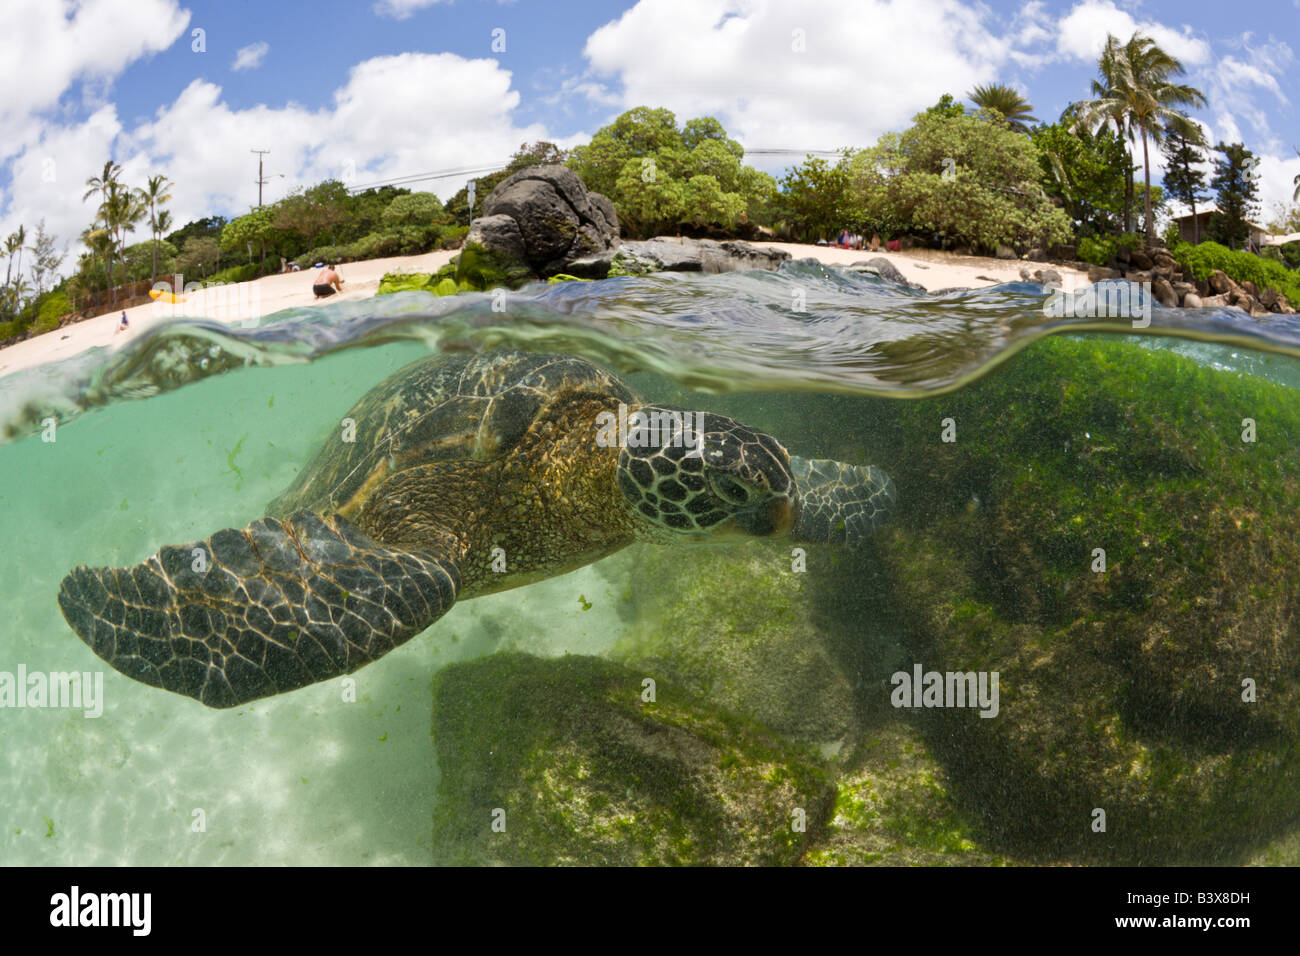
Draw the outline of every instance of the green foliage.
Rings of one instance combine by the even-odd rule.
[[[1170,196],[1194,211],[1197,204],[1203,204],[1208,195],[1205,191],[1206,183],[1204,173],[1199,167],[1206,159],[1196,143],[1175,132],[1167,138],[1163,147],[1166,160],[1166,167],[1163,179],[1164,189]]]
[[[218,238],[208,235],[191,235],[185,241],[183,248],[174,258],[173,271],[193,277],[204,277],[218,268],[220,260],[220,247]]]
[[[1067,118],[1052,124],[1044,124],[1034,128],[1030,135],[1039,152],[1039,162],[1047,195],[1060,200],[1067,214],[1084,235],[1112,233],[1121,229],[1125,192],[1125,171],[1134,169],[1122,139],[1108,126],[1094,134],[1085,130],[1074,131],[1072,121]]]
[[[1215,241],[1234,248],[1244,244],[1250,233],[1249,219],[1258,211],[1258,190],[1256,168],[1260,160],[1241,143],[1228,144],[1218,143],[1214,149],[1225,157],[1215,162],[1211,185],[1215,190],[1217,211],[1211,218],[1209,229],[1210,237]]]
[[[347,208],[348,193],[345,186],[337,180],[328,180],[299,193],[294,193],[274,204],[271,220],[273,227],[281,232],[295,233],[304,238],[307,248],[312,248],[316,237],[322,232],[348,222],[350,218]]]
[[[1251,281],[1261,288],[1271,287],[1285,296],[1290,304],[1300,303],[1300,275],[1279,262],[1242,251],[1233,251],[1212,240],[1194,246],[1188,243],[1180,243],[1170,249],[1171,254],[1198,279],[1204,280],[1217,268],[1237,282]]]
[[[37,310],[36,320],[33,325],[34,334],[41,334],[53,330],[58,327],[61,317],[74,311],[72,304],[67,295],[63,291],[50,293],[42,299]]]
[[[435,194],[427,192],[419,192],[397,197],[387,206],[382,214],[382,221],[386,227],[414,226],[431,228],[444,220],[445,216],[442,205]]]
[[[766,216],[776,195],[776,181],[766,174],[742,164],[743,148],[728,136],[720,123],[712,117],[692,118],[679,131],[672,111],[639,107],[626,112],[594,135],[590,143],[573,149],[567,162],[589,189],[604,194],[615,204],[623,236],[642,237],[677,231],[680,227],[733,227],[739,222]]]
[[[792,168],[782,180],[783,197],[789,225],[796,236],[808,241],[824,238],[830,239],[857,218],[852,209],[849,168],[843,157],[834,165],[819,157],[808,157],[805,162]]]
[[[0,322],[0,343],[19,336],[23,333],[25,327],[21,321],[15,319],[7,321]]]
[[[1114,257],[1116,242],[1114,237],[1096,236],[1085,236],[1078,241],[1078,255],[1081,260],[1099,266],[1106,266]]]
[[[211,216],[193,221],[166,236],[166,239],[178,248],[183,248],[189,238],[208,238],[219,242],[224,228],[228,220],[221,216]]]
[[[264,206],[253,210],[246,214],[229,221],[222,228],[220,242],[221,249],[242,252],[251,244],[255,250],[262,250],[277,230],[273,222],[273,207]]]
[[[953,117],[965,115],[965,107],[950,94],[944,93],[936,104],[927,109],[924,115],[928,115],[944,117]]]
[[[1013,88],[1004,84],[995,83],[986,85],[978,85],[970,92],[969,97],[979,110],[999,113],[1012,129],[1021,133],[1029,132],[1028,122],[1038,122],[1037,118],[1031,115],[1033,108],[1023,96]]]
[[[913,230],[938,233],[953,240],[993,250],[1004,244],[1032,244],[1047,247],[1070,240],[1070,219],[1050,202],[1040,183],[1042,173],[1038,149],[1030,138],[1016,133],[994,114],[956,115],[928,112],[917,115],[915,124],[900,135],[885,135],[874,148],[853,153],[847,160],[855,205],[865,219],[889,219],[907,224]]]

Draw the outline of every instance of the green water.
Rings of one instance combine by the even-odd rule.
[[[104,715],[94,720],[60,708],[0,710],[0,862],[7,864],[256,864],[429,863],[429,811],[438,779],[429,726],[429,675],[442,664],[507,647],[595,653],[619,635],[606,580],[591,568],[557,581],[460,605],[438,623],[436,640],[418,638],[357,674],[356,703],[344,703],[335,682],[228,712],[207,710],[195,702],[149,688],[104,667]],[[190,540],[255,519],[311,455],[319,439],[371,385],[428,350],[410,344],[350,352],[308,365],[243,370],[140,401],[126,401],[84,415],[58,428],[53,444],[34,436],[0,447],[0,604],[5,610],[0,670],[100,670],[102,665],[65,625],[56,601],[60,579],[76,564],[133,565],[165,542]],[[206,832],[195,832],[197,810],[204,811]],[[585,613],[577,599],[581,591],[594,606]]]
[[[462,860],[691,861],[685,856],[629,856],[549,830],[499,858],[460,843],[449,858],[435,836],[439,807],[459,816],[528,796],[563,817],[570,800],[622,808],[643,777],[595,779],[582,759],[550,765],[552,722],[569,712],[569,697],[534,706],[548,727],[514,725],[510,700],[486,700],[481,686],[555,687],[557,678],[507,650],[544,658],[597,654],[628,672],[581,671],[614,687],[651,674],[689,689],[698,702],[674,711],[675,733],[723,709],[773,728],[793,749],[798,779],[834,781],[806,855],[709,857],[828,863],[1155,862],[1180,859],[1183,832],[1201,861],[1292,860],[1300,771],[1294,732],[1300,648],[1286,609],[1293,605],[1300,440],[1299,363],[1293,358],[1203,342],[1102,337],[1030,347],[972,386],[922,400],[770,388],[705,395],[665,376],[620,368],[630,387],[651,400],[730,415],[779,437],[793,454],[884,466],[899,482],[899,513],[870,547],[853,554],[813,553],[814,574],[792,576],[784,544],[670,549],[641,544],[564,577],[457,605],[428,631],[356,673],[355,701],[336,680],[221,712],[135,682],[102,665],[63,621],[56,599],[61,578],[77,564],[132,566],[158,549],[256,520],[362,394],[430,348],[409,342],[346,348],[306,364],[237,368],[140,399],[121,398],[63,421],[50,443],[39,432],[0,446],[0,670],[103,672],[103,716],[56,708],[0,709],[0,864],[417,864]],[[895,713],[888,704],[891,673],[944,663],[1004,671],[1000,721]],[[447,745],[472,741],[490,756],[506,740],[519,777],[478,782],[462,747],[450,781],[432,737],[431,675],[451,673],[440,718]],[[1100,804],[1113,811],[1114,840],[1082,844],[1087,811]],[[1105,580],[1086,573],[1089,551],[1102,543],[1116,564]],[[1258,711],[1236,706],[1243,673],[1264,689]],[[678,789],[653,819],[699,814]],[[938,437],[945,416],[956,413],[963,438],[949,447]],[[623,726],[576,686],[572,705]],[[1244,416],[1258,416],[1259,444],[1237,438]],[[455,671],[490,654],[497,670]],[[699,799],[686,776],[647,786],[681,787]]]

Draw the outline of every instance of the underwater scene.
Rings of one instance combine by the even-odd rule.
[[[534,283],[508,295],[406,293],[283,312],[235,327],[185,318],[161,325],[112,356],[102,349],[0,378],[0,706],[0,860],[8,864],[786,865],[1261,864],[1300,863],[1300,332],[1292,317],[1153,307],[1148,329],[1120,319],[1051,319],[1040,284],[931,293],[805,259],[762,271]],[[588,407],[698,411],[703,455],[653,455],[619,435],[610,448],[555,403],[580,393]],[[515,384],[510,369],[523,369],[508,402],[446,405],[448,395],[490,397]],[[135,573],[73,569],[132,569],[153,557],[161,598]],[[414,362],[455,371],[382,383]],[[226,634],[224,654],[203,649],[198,632]],[[406,444],[373,444],[400,421]],[[567,379],[540,374],[557,355]],[[172,600],[174,621],[149,613]]]

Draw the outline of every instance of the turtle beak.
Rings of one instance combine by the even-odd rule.
[[[756,507],[738,513],[733,520],[736,527],[747,535],[764,537],[788,534],[793,527],[795,518],[794,502],[787,495],[772,498]]]

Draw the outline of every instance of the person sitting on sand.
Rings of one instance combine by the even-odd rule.
[[[870,243],[870,251],[874,252],[879,251],[881,242],[880,238],[878,234],[873,234]]]
[[[116,329],[114,334],[127,330],[129,326],[127,314],[124,310],[121,316],[120,323]]]
[[[316,298],[324,298],[334,294],[336,290],[341,292],[343,281],[335,268],[333,264],[326,264],[314,279],[313,290]]]

